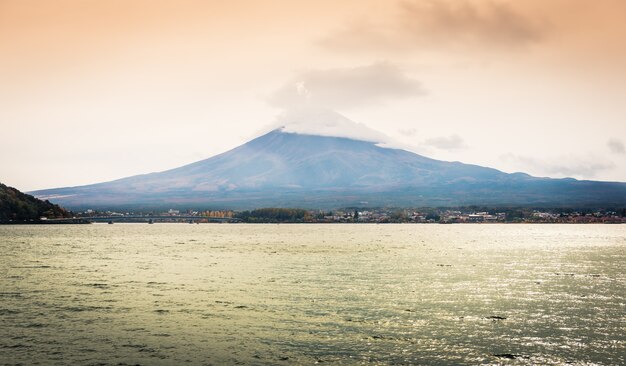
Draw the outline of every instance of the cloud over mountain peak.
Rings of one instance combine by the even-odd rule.
[[[273,123],[267,128],[263,130],[261,134],[267,133],[272,130],[280,130],[280,132],[309,135],[346,138],[363,141],[371,142],[387,146],[395,143],[392,138],[361,123],[356,122],[333,110],[325,108],[308,106],[300,106],[300,107],[288,109],[278,115]]]

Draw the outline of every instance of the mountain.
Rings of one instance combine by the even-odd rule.
[[[71,216],[69,212],[58,206],[47,201],[40,200],[30,195],[23,193],[16,189],[0,183],[0,223],[29,221],[30,220],[38,220],[42,217],[51,218],[66,218]]]
[[[507,205],[562,206],[613,206],[626,204],[626,183],[539,178],[520,173],[508,174],[495,169],[462,163],[434,160],[399,148],[395,148],[380,135],[335,113],[314,114],[313,123],[299,123],[298,115],[286,117],[297,123],[288,123],[225,153],[175,169],[91,185],[35,191],[34,195],[45,198],[74,209],[89,208],[128,208],[141,209],[174,207],[185,208],[217,208],[246,209],[260,207],[289,207],[328,208],[352,206],[413,206]]]

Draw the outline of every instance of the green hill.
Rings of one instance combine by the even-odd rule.
[[[72,216],[69,212],[57,205],[53,204],[48,201],[42,201],[30,195],[23,193],[16,189],[0,183],[0,223],[18,222],[34,220],[38,220],[43,217],[48,218],[67,218]]]

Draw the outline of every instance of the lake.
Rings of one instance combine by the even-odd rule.
[[[201,365],[289,365],[293,364],[454,365],[474,364],[626,365],[626,225],[572,225],[476,224],[472,225],[366,224],[158,224],[0,226],[0,364],[162,365],[186,364]]]

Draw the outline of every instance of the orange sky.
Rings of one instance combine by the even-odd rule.
[[[445,160],[457,160],[513,171],[525,171],[535,175],[626,181],[626,44],[626,0],[530,0],[522,1],[474,0],[235,1],[92,1],[86,0],[58,1],[0,0],[0,126],[4,134],[0,148],[0,181],[25,190],[91,183],[171,168],[219,153],[246,141],[295,101],[289,93],[296,84],[308,86],[313,99],[392,137],[426,155]]]

